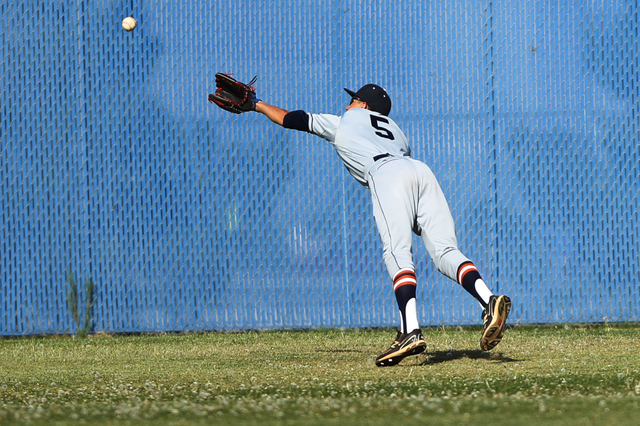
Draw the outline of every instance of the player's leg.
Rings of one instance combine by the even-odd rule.
[[[412,246],[413,241],[412,226],[415,217],[416,205],[410,200],[418,198],[410,196],[413,190],[411,181],[407,178],[406,173],[399,165],[400,161],[390,161],[373,171],[369,179],[369,185],[372,198],[373,213],[383,246],[383,258],[393,283],[393,288],[399,308],[401,321],[401,331],[406,334],[418,328],[415,296],[417,283],[413,261]]]
[[[420,188],[417,217],[417,222],[421,237],[430,256],[433,260],[438,270],[446,276],[462,285],[480,304],[484,308],[488,303],[492,293],[481,278],[475,265],[459,250],[454,223],[447,201],[435,176],[426,164],[415,161],[416,165],[420,170]]]
[[[435,176],[427,166],[421,163],[421,188],[417,219],[423,241],[438,270],[451,279],[457,282],[480,303],[483,309],[484,330],[481,339],[481,347],[485,350],[491,349],[499,343],[504,332],[507,317],[511,307],[510,299],[505,295],[495,296],[488,287],[473,262],[463,255],[458,248],[454,222],[445,197]]]
[[[395,365],[407,356],[418,354],[426,348],[417,317],[416,296],[417,281],[412,256],[412,246],[413,238],[412,229],[415,218],[416,205],[411,201],[417,199],[411,195],[415,187],[406,171],[402,169],[400,161],[390,161],[382,167],[376,168],[369,177],[369,186],[372,194],[373,212],[383,245],[383,257],[392,280],[401,321],[401,327],[394,343],[375,361],[378,366]]]
[[[465,260],[457,268],[456,277],[454,281],[458,282],[461,286],[477,300],[483,309],[488,305],[490,298],[493,294],[482,278],[477,268],[471,260]]]

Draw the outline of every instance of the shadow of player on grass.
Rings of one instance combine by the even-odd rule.
[[[504,363],[521,361],[521,360],[510,358],[499,352],[488,352],[480,350],[453,350],[449,351],[441,351],[425,352],[428,358],[418,365],[432,365],[464,358],[475,359],[485,359],[489,361]]]

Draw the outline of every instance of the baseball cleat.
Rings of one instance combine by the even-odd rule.
[[[399,331],[395,340],[391,346],[382,354],[376,359],[376,365],[380,367],[387,366],[392,366],[398,364],[403,359],[408,356],[416,355],[422,352],[426,349],[426,344],[420,329],[416,329],[410,333],[406,334]]]
[[[482,313],[482,317],[484,325],[483,333],[481,338],[480,345],[482,350],[488,351],[494,348],[502,339],[506,326],[506,321],[511,308],[511,301],[509,297],[504,295],[497,296],[492,295],[487,306]]]

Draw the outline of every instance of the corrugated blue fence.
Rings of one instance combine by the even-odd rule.
[[[85,279],[95,282],[94,331],[117,332],[388,325],[398,322],[391,286],[381,259],[381,246],[372,217],[367,190],[354,183],[324,140],[275,126],[257,114],[231,115],[205,102],[219,70],[246,80],[258,74],[258,96],[284,108],[341,114],[348,101],[342,87],[356,88],[371,81],[386,87],[395,103],[391,114],[412,141],[414,156],[427,162],[438,175],[457,222],[461,249],[476,262],[492,289],[512,296],[514,323],[640,320],[640,1],[634,0],[592,2],[506,1],[294,1],[273,3],[257,1],[55,1],[1,2],[0,65],[0,335],[76,332],[69,305],[68,272],[78,278],[81,304],[86,297]],[[480,323],[479,307],[459,286],[440,275],[417,245],[419,315],[423,325]],[[132,14],[139,24],[130,34],[121,29],[121,20]]]

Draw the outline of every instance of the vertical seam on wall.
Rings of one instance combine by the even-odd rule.
[[[488,3],[488,24],[489,58],[488,68],[489,72],[489,80],[490,87],[489,94],[491,119],[490,123],[491,135],[490,141],[491,145],[491,159],[492,163],[491,172],[492,173],[491,180],[492,197],[493,204],[491,207],[493,211],[493,235],[495,239],[495,253],[493,257],[494,264],[492,269],[495,271],[495,290],[499,292],[500,286],[500,251],[498,219],[498,184],[497,147],[496,124],[496,118],[494,70],[494,48],[493,25],[493,5],[491,0]]]

